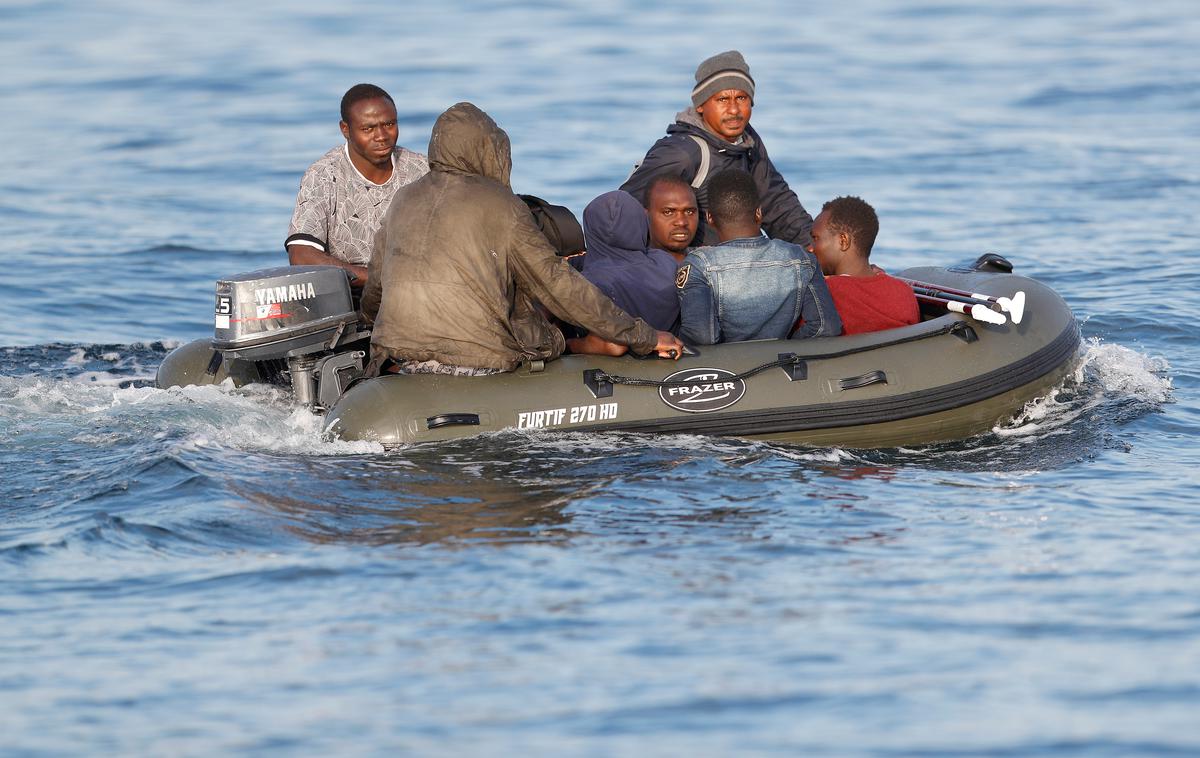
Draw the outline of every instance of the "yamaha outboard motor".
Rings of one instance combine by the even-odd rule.
[[[297,401],[317,410],[330,407],[352,381],[363,374],[365,347],[370,331],[361,327],[351,296],[347,271],[337,266],[286,266],[241,274],[216,282],[215,334],[211,346],[225,358],[256,362],[262,374],[280,376],[286,370]]]

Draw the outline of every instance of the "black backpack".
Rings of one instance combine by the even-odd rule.
[[[564,206],[555,205],[535,196],[523,194],[518,196],[526,203],[537,226],[559,255],[565,257],[575,255],[584,251],[585,245],[583,230],[579,222],[571,211]]]

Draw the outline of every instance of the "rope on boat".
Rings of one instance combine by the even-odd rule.
[[[776,367],[787,369],[804,364],[808,361],[825,360],[873,350],[886,346],[898,345],[953,333],[968,343],[975,341],[977,336],[969,324],[962,321],[956,321],[935,330],[892,340],[885,343],[878,343],[856,347],[828,353],[808,355],[782,354],[776,359],[722,380],[730,381],[745,379]],[[655,380],[609,374],[601,369],[589,370],[592,381],[629,386],[654,387],[684,386],[693,384],[694,380]]]

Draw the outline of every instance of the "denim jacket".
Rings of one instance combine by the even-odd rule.
[[[816,258],[798,245],[759,236],[729,240],[718,245],[696,248],[687,255],[676,278],[681,307],[681,338],[689,344],[710,344],[757,339],[776,339],[839,335],[842,325]],[[792,335],[792,329],[801,318],[803,322]]]

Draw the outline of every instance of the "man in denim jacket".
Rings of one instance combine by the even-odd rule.
[[[760,230],[762,215],[758,190],[750,174],[740,169],[730,169],[712,176],[705,219],[717,233],[721,244],[693,249],[684,260],[676,280],[681,306],[681,339],[689,344],[710,344],[758,339],[800,338],[838,335],[843,328],[816,258],[801,246],[763,236]]]

